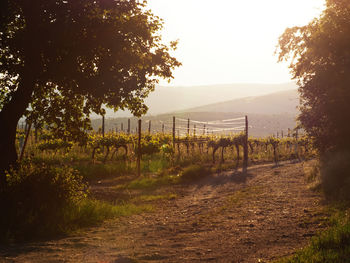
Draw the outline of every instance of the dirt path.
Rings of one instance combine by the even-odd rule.
[[[141,262],[266,262],[291,253],[306,244],[311,236],[322,227],[320,196],[308,189],[304,174],[305,163],[287,164],[277,167],[267,165],[250,168],[248,176],[232,171],[210,176],[195,184],[175,187],[178,197],[172,200],[158,202],[156,212],[109,221],[100,226],[70,237],[52,241],[0,249],[0,262],[105,262],[116,263]]]

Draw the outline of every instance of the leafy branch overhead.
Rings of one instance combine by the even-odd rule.
[[[350,149],[350,142],[348,134],[350,133],[350,123],[344,120],[344,112],[350,112],[350,52],[349,48],[350,44],[350,3],[346,0],[328,0],[326,8],[320,17],[315,19],[306,26],[300,27],[288,28],[279,39],[279,47],[277,51],[279,54],[279,61],[285,60],[290,62],[290,68],[294,78],[298,81],[301,98],[301,115],[298,117],[301,123],[306,130],[314,139],[315,144],[321,153],[325,153],[330,150],[343,151],[341,150]]]
[[[147,9],[147,1],[101,0],[92,1],[78,0],[37,0],[33,1],[5,0],[0,2],[0,125],[6,127],[1,133],[1,138],[7,142],[0,142],[1,151],[10,152],[10,159],[15,159],[14,145],[15,127],[20,118],[30,108],[30,117],[37,122],[45,122],[61,134],[65,131],[77,131],[72,136],[79,137],[82,131],[90,127],[89,114],[93,112],[103,114],[102,104],[114,109],[128,109],[138,117],[148,110],[143,101],[154,88],[159,78],[169,79],[173,78],[172,71],[181,64],[169,53],[176,48],[177,41],[164,45],[160,34],[163,24],[162,20]],[[4,161],[5,168],[12,161]]]

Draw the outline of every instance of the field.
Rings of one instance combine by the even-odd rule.
[[[164,133],[138,135],[123,133],[90,134],[86,139],[79,142],[71,142],[55,138],[46,131],[27,133],[18,131],[18,147],[28,141],[22,161],[37,165],[44,164],[56,167],[69,167],[79,172],[83,181],[88,187],[88,196],[73,210],[69,210],[65,225],[58,224],[59,231],[52,231],[55,226],[52,221],[45,235],[38,236],[45,241],[20,245],[15,243],[0,247],[1,262],[57,262],[134,262],[223,261],[230,257],[235,262],[267,262],[291,255],[297,250],[308,244],[311,237],[324,228],[334,225],[329,219],[330,213],[322,203],[322,195],[313,189],[309,171],[315,166],[314,153],[309,141],[305,137],[265,138],[248,138],[246,146],[245,134],[172,136]],[[248,172],[242,172],[245,146],[248,153]]]

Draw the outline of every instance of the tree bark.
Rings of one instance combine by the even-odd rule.
[[[0,151],[2,154],[2,158],[0,158],[0,186],[6,185],[5,171],[8,171],[12,167],[16,167],[16,164],[18,157],[15,145],[16,137],[16,131],[19,120],[23,115],[30,102],[32,93],[34,89],[34,81],[33,76],[29,76],[29,78],[24,78],[19,85],[10,102],[4,106],[0,114]]]
[[[0,188],[6,185],[6,172],[12,167],[16,168],[18,156],[15,145],[16,139],[16,133],[17,125],[31,101],[38,74],[36,73],[40,71],[40,56],[38,52],[38,45],[37,28],[39,16],[34,13],[31,2],[29,1],[23,5],[23,16],[25,17],[26,25],[24,36],[24,40],[25,44],[23,48],[23,60],[24,65],[22,69],[19,73],[18,79],[19,83],[16,91],[12,95],[9,102],[4,105],[0,113],[0,151],[2,155],[0,159]]]

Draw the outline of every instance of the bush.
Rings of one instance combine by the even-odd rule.
[[[83,183],[82,178],[77,171],[67,167],[59,168],[52,168],[44,165],[34,166],[30,164],[23,164],[19,170],[10,172],[7,176],[7,188],[0,190],[0,208],[3,216],[0,217],[0,239],[26,239],[33,236],[41,236],[53,234],[60,231],[58,227],[63,220],[66,208],[77,204],[86,197],[86,192],[87,186]]]
[[[323,188],[326,196],[332,199],[340,199],[350,201],[350,152],[341,152],[334,154],[328,154],[327,158],[323,158],[321,166],[321,175]]]
[[[203,166],[197,165],[193,165],[186,167],[183,171],[181,177],[183,181],[194,181],[199,179],[209,174],[210,174],[210,170],[207,168]]]

